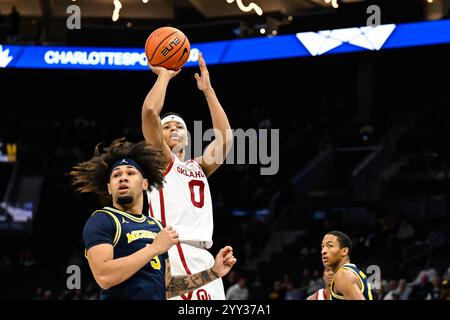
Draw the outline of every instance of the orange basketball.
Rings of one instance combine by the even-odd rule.
[[[184,33],[177,29],[172,27],[162,27],[151,33],[146,42],[145,47],[145,52],[149,63],[153,66],[163,67],[170,70],[179,70],[187,61],[190,54],[190,44]]]

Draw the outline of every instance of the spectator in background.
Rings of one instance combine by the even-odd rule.
[[[302,272],[302,276],[301,277],[299,290],[300,290],[303,296],[307,296],[307,292],[311,278],[309,269],[304,268]]]
[[[223,280],[225,293],[231,286],[232,286],[237,283],[238,279],[239,279],[239,275],[236,271],[232,270],[231,270],[227,277],[226,276]]]
[[[318,270],[314,270],[313,273],[313,277],[310,281],[308,287],[307,294],[310,295],[314,293],[320,289],[325,287],[325,284],[323,279],[322,276]]]
[[[430,300],[432,296],[433,288],[429,280],[428,276],[424,273],[423,272],[420,279],[420,283],[413,286],[412,291],[410,295],[410,299],[413,300]]]
[[[431,300],[440,300],[441,298],[441,280],[439,276],[434,276],[431,281],[432,287]]]
[[[380,285],[380,289],[374,292],[375,296],[376,294],[376,299],[374,300],[383,300],[386,295],[388,292],[389,288],[388,287],[388,283],[386,279],[382,280]]]
[[[248,300],[249,298],[249,291],[247,287],[247,281],[245,277],[241,276],[236,284],[232,285],[227,291],[226,294],[226,299],[229,300]]]
[[[399,281],[397,289],[395,293],[396,296],[398,296],[398,300],[408,300],[412,290],[410,286],[408,285],[406,280],[402,278]]]
[[[269,295],[269,299],[272,300],[282,300],[284,297],[284,290],[283,290],[281,282],[278,280],[276,280],[273,285],[273,288]]]
[[[257,275],[255,279],[253,282],[250,287],[249,294],[249,299],[252,300],[263,300],[267,299],[267,292],[260,279]]]
[[[291,282],[290,282],[286,284],[286,287],[285,300],[301,300],[300,292],[295,288],[293,283]]]
[[[308,297],[307,296],[307,300],[330,300],[330,295],[331,289],[330,291],[332,280],[333,282],[334,273],[331,267],[325,267],[323,272],[323,276],[322,278],[325,285],[325,286],[314,293]]]
[[[415,280],[414,279],[414,284],[419,284],[421,281],[423,275],[427,275],[427,279],[433,279],[436,275],[437,277],[438,273],[436,269],[432,267],[432,263],[429,259],[426,263],[425,269],[420,272]]]
[[[398,290],[398,285],[396,280],[390,280],[389,283],[389,291],[383,298],[383,300],[397,300],[399,299]]]
[[[450,282],[448,279],[444,279],[441,284],[441,300],[450,300]]]
[[[14,6],[13,5],[12,10],[8,17],[9,24],[11,25],[11,35],[13,40],[16,41],[19,39],[20,34],[20,30],[21,16],[19,12],[17,10],[16,6]]]
[[[449,267],[443,277],[445,281],[446,280],[450,280],[450,267]]]

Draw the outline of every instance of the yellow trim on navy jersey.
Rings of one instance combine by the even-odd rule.
[[[340,270],[345,268],[345,269],[353,271],[354,274],[356,275],[360,282],[361,286],[360,290],[362,294],[364,291],[364,284],[360,276],[356,271],[351,268],[349,268],[349,265],[354,266],[356,269],[356,265],[350,263],[346,263],[340,267],[336,273]],[[333,291],[334,283],[334,279],[333,279],[330,286],[330,292],[331,296],[337,299],[342,300],[348,300],[342,295],[340,295],[336,293]]]
[[[340,300],[348,300],[343,296],[338,294],[333,291],[334,283],[334,279],[333,279],[330,286],[330,297],[333,297]]]
[[[362,292],[363,294],[365,287],[360,275],[354,270],[345,265],[344,264],[341,268],[341,269],[345,269],[344,268],[353,272],[357,277],[359,281],[361,286],[360,287],[361,294]]]
[[[97,214],[95,213],[101,212],[105,213],[111,216],[113,219],[116,225],[116,231],[115,236],[113,242],[113,246],[116,246],[120,238],[121,234],[121,225],[117,217],[112,213],[106,210],[96,210],[92,215]]]
[[[369,300],[373,300],[372,292],[370,283],[367,283],[368,292]]]
[[[160,230],[163,230],[164,228],[162,225],[162,224],[159,220],[149,217],[151,219],[157,223],[157,224],[160,228]]]
[[[102,208],[105,210],[109,210],[116,213],[120,214],[135,222],[142,223],[146,221],[146,217],[147,216],[143,215],[139,218],[136,217],[130,214],[120,210],[110,207],[106,207]]]

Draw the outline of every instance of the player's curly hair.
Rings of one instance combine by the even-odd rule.
[[[110,167],[120,158],[130,158],[139,163],[146,179],[148,179],[149,190],[161,187],[164,181],[164,177],[165,163],[162,157],[162,152],[152,149],[146,142],[132,143],[128,142],[124,137],[113,141],[110,146],[105,148],[102,143],[96,144],[94,156],[89,160],[83,162],[73,167],[72,171],[67,174],[71,177],[71,182],[77,192],[84,193],[93,193],[98,195],[101,202],[106,203],[111,202],[111,197],[108,193],[107,186],[110,178],[108,175]]]

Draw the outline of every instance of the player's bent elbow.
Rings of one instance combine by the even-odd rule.
[[[96,279],[97,284],[104,290],[106,290],[110,289],[113,285],[112,281],[111,281],[110,277],[104,276],[103,275],[95,277]]]
[[[144,104],[142,110],[142,116],[148,117],[159,118],[159,115],[157,111],[157,106],[153,104],[145,103]]]

